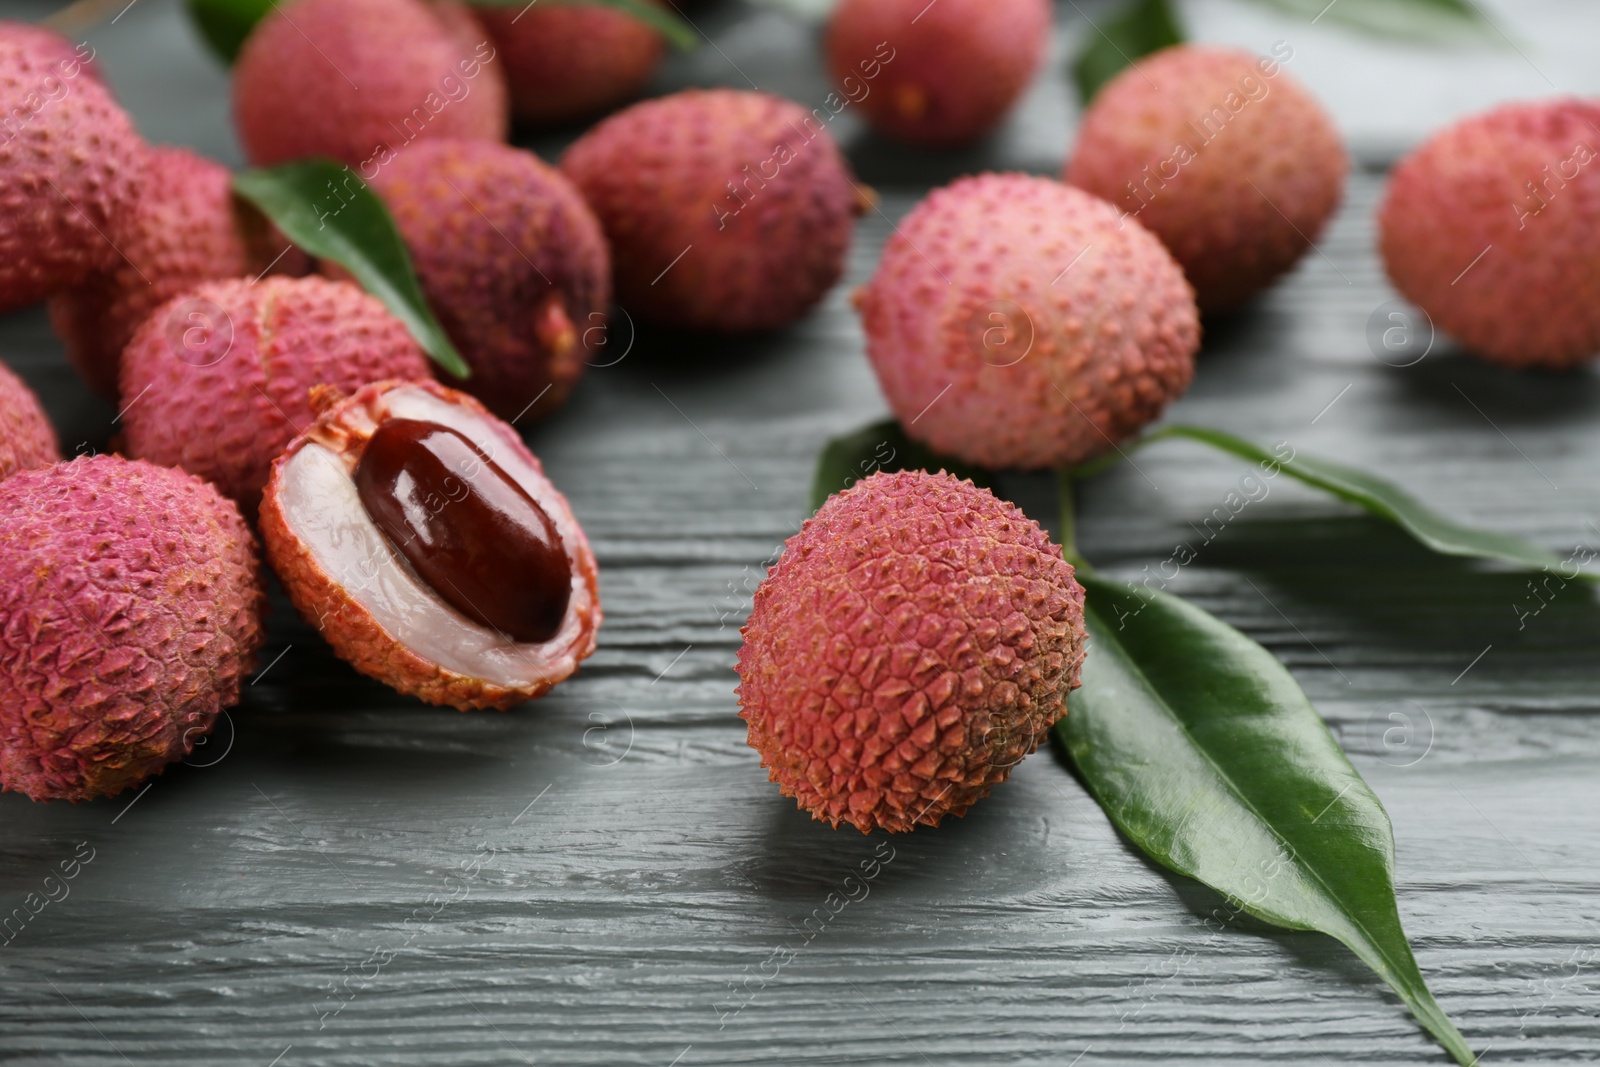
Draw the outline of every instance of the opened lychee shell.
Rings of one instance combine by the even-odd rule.
[[[539,696],[572,675],[594,649],[601,618],[596,560],[568,505],[513,429],[467,395],[424,381],[384,381],[365,386],[346,399],[331,390],[313,390],[318,420],[275,461],[260,513],[260,529],[269,558],[295,604],[341,657],[365,674],[424,701],[459,708],[505,708]],[[390,440],[399,425],[426,426],[453,440],[465,439],[481,460],[438,496],[420,495],[409,504],[427,511],[423,543],[455,523],[488,471],[513,482],[554,530],[567,576],[559,591],[566,604],[537,640],[509,630],[492,616],[452,601],[468,584],[424,576],[410,554],[417,544],[402,541],[370,511],[364,465],[378,440]],[[512,593],[537,583],[508,566],[499,583]]]

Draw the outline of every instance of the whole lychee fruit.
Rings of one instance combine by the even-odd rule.
[[[1257,57],[1241,50],[1181,45],[1165,49],[1135,63],[1102,88],[1085,115],[1065,179],[1107,200],[1157,234],[1182,264],[1204,311],[1234,309],[1271,284],[1310,248],[1340,201],[1348,160],[1331,117],[1312,96],[1282,69],[1287,56]]]
[[[907,472],[873,475],[830,499],[789,542],[757,592],[738,659],[738,696],[750,738],[773,782],[819,820],[900,831],[965,813],[1044,739],[1048,729],[1066,713],[1066,694],[1077,687],[1086,644],[1082,591],[1060,550],[1033,521],[986,490],[948,475]]]
[[[473,370],[464,387],[505,419],[548,412],[562,404],[606,335],[606,312],[610,297],[610,263],[601,227],[577,190],[561,173],[525,151],[489,142],[437,141],[417,144],[379,172],[372,182],[395,218],[432,309]]]
[[[1573,366],[1600,354],[1600,263],[1594,251],[1600,223],[1600,103],[1563,99],[1536,103],[1512,103],[1466,119],[1437,133],[1394,168],[1379,216],[1381,250],[1389,276],[1405,297],[1425,310],[1437,326],[1485,359],[1511,367],[1561,369]]]
[[[200,480],[178,471],[110,456],[94,456],[15,475],[0,484],[0,786],[36,799],[82,800],[117,794],[188,754],[222,710],[238,702],[241,680],[252,670],[263,636],[259,620],[264,602],[254,541],[234,505]]]
[[[48,40],[0,32],[0,312],[35,303],[58,289],[82,282],[92,271],[109,267],[118,255],[108,236],[119,217],[132,210],[140,193],[147,149],[124,113],[101,82],[80,67],[72,77],[65,74],[65,59]]]
[[[487,34],[463,8],[442,14],[421,0],[296,0],[271,10],[246,40],[233,71],[234,116],[247,155],[254,164],[266,165],[315,156],[327,156],[357,168],[365,179],[421,138],[505,139],[508,123],[506,91],[496,52]]]
[[[568,677],[593,650],[601,618],[595,558],[569,506],[513,429],[467,395],[426,382],[373,383],[345,399],[332,390],[317,391],[318,420],[277,458],[263,501],[260,523],[269,558],[298,609],[356,670],[430,703],[468,708],[505,708],[539,696]]]
[[[835,10],[827,29],[825,46],[832,76],[842,95],[861,110],[876,129],[900,140],[925,146],[951,146],[971,141],[995,127],[1033,79],[1045,55],[1051,37],[1052,13],[1048,0],[885,0],[844,0]]]
[[[121,389],[128,454],[190,471],[211,481],[253,516],[275,456],[314,419],[308,395],[313,386],[327,385],[352,391],[369,382],[396,376],[419,378],[429,375],[428,360],[404,327],[377,299],[348,283],[315,277],[293,278],[271,276],[255,281],[240,279],[204,283],[156,309],[135,334],[122,359]]]
[[[116,397],[120,356],[135,331],[156,307],[203,281],[257,274],[270,267],[278,273],[301,274],[310,268],[308,258],[279,234],[252,208],[232,195],[229,169],[181,147],[156,147],[149,152],[146,191],[116,226],[116,243],[121,254],[114,267],[52,297],[49,305],[52,324],[64,343],[68,359],[91,389],[109,397]]]
[[[797,104],[763,93],[728,90],[691,90],[634,105],[602,122],[568,149],[560,165],[592,206],[611,244],[617,300],[633,317],[668,326],[724,332],[770,330],[797,319],[817,303],[841,276],[856,214],[867,204],[822,119]]]
[[[1048,179],[1014,174],[985,174],[935,191],[908,215],[887,244],[877,274],[857,295],[870,357],[889,404],[907,434],[943,454],[989,468],[1054,468],[1079,463],[1107,450],[1157,417],[1191,380],[1200,327],[1193,294],[1175,260],[1152,235],[1097,197]]]
[[[60,460],[57,436],[37,397],[22,379],[4,365],[0,363],[0,479],[6,479],[18,471],[47,466]]]
[[[484,7],[475,9],[499,50],[509,89],[513,118],[531,126],[568,122],[606,111],[639,95],[662,60],[666,45],[660,33],[641,20],[623,12],[595,4],[542,4],[524,8]],[[661,7],[661,0],[645,0]]]

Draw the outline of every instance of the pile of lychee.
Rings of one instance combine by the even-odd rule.
[[[511,127],[589,120],[643,92],[665,50],[657,31],[617,10],[579,4],[473,10],[449,0],[299,0],[273,8],[244,44],[233,77],[236,129],[252,165],[326,157],[344,165],[348,188],[372,190],[391,213],[429,305],[472,371],[464,381],[436,369],[403,322],[337,264],[314,261],[233,192],[228,169],[182,148],[146,145],[84,47],[30,25],[0,25],[0,311],[45,300],[68,361],[119,409],[116,453],[62,460],[53,429],[27,385],[0,367],[0,783],[37,799],[113,795],[183,757],[239,695],[265,638],[262,554],[300,612],[350,665],[410,696],[459,708],[508,708],[565,681],[594,649],[601,616],[596,562],[578,521],[517,430],[559,408],[600,355],[614,307],[648,327],[740,334],[784,328],[813,309],[840,281],[857,216],[876,206],[833,139],[833,119],[852,106],[883,135],[931,148],[967,143],[992,131],[1034,79],[1051,30],[1046,0],[844,0],[824,37],[838,91],[814,107],[743,89],[687,90],[623,108],[587,130],[554,167],[505,142]],[[882,392],[909,436],[954,459],[989,468],[1058,469],[1105,453],[1158,417],[1192,380],[1203,315],[1239,308],[1294,266],[1338,206],[1347,160],[1332,120],[1283,68],[1289,57],[1180,46],[1149,57],[1106,86],[1088,112],[1064,178],[981,173],[935,191],[896,226],[874,277],[855,297]],[[949,474],[878,473],[833,498],[795,535],[757,594],[736,669],[750,741],[779,787],[821,820],[898,831],[965,811],[1040,743],[1065,710],[1084,658],[1083,593],[1059,547],[1015,507]],[[1476,352],[1511,365],[1568,366],[1600,350],[1600,268],[1586,252],[1600,190],[1588,145],[1600,108],[1567,101],[1507,108],[1446,131],[1398,167],[1381,216],[1383,253],[1398,288]]]

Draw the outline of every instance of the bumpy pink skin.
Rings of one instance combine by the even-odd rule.
[[[490,38],[464,9],[441,15],[419,0],[297,0],[269,13],[247,39],[234,68],[234,115],[247,156],[254,164],[265,165],[325,155],[350,165],[366,178],[417,139],[443,137],[504,141],[509,124],[504,78]]]
[[[1178,266],[1156,238],[1096,197],[1048,179],[1012,174],[986,174],[935,191],[909,214],[887,245],[876,276],[857,295],[871,359],[889,404],[907,433],[938,452],[990,468],[1052,469],[1094,457],[1156,418],[1190,383],[1200,330],[1193,294]]]
[[[0,788],[40,799],[82,800],[119,793],[182,758],[211,728],[220,711],[238,702],[241,681],[252,669],[264,634],[259,622],[264,603],[254,539],[234,506],[201,481],[175,470],[99,455],[16,475],[0,484]]]
[[[310,267],[307,257],[269,227],[259,215],[231,195],[231,172],[224,166],[180,147],[155,147],[149,152],[146,191],[134,209],[119,220],[115,239],[121,255],[112,269],[94,274],[83,284],[58,293],[48,302],[52,324],[65,345],[68,360],[90,388],[107,397],[116,397],[121,354],[135,331],[155,308],[203,281],[253,275],[271,266],[274,273],[303,274]]]
[[[0,20],[0,40],[13,42],[28,48],[40,59],[56,65],[57,72],[64,76],[73,69],[103,83],[106,79],[94,59],[95,51],[87,42],[76,43],[54,30],[40,24]]]
[[[47,466],[58,461],[60,456],[57,436],[34,393],[14,372],[0,363],[0,479],[4,479],[19,471]]]
[[[610,259],[598,221],[573,185],[559,172],[525,151],[489,142],[437,141],[416,145],[380,171],[373,184],[394,215],[430,304],[474,373],[462,386],[503,418],[538,417],[560,407],[605,339],[610,288]]]
[[[314,385],[330,385],[350,392],[376,379],[429,377],[429,361],[404,327],[377,299],[348,283],[315,277],[293,278],[270,276],[253,283],[246,279],[204,283],[157,309],[140,328],[124,354],[120,373],[128,454],[189,471],[211,481],[254,516],[273,461],[294,436],[314,420],[308,394]]]
[[[504,448],[515,452],[542,476],[542,467],[510,425],[497,424],[482,405],[465,394],[428,382],[385,381],[368,385],[345,399],[323,391],[317,399],[323,408],[317,422],[286,448],[276,462],[261,507],[260,527],[270,563],[302,616],[316,627],[338,655],[362,673],[430,704],[451,706],[462,711],[490,708],[504,710],[543,695],[575,672],[577,663],[593,653],[603,616],[599,598],[598,567],[587,540],[563,496],[549,483],[535,491],[538,503],[555,520],[575,574],[581,578],[587,596],[575,596],[569,610],[579,615],[575,636],[551,652],[551,666],[536,686],[512,687],[452,671],[419,655],[388,631],[325,570],[294,529],[296,518],[284,509],[282,488],[284,467],[312,439],[328,447],[348,437],[340,450],[356,456],[366,441],[349,437],[348,426],[361,426],[367,434],[386,417],[383,395],[400,386],[420,387],[476,413],[495,425]],[[558,661],[572,664],[564,669],[552,666]]]
[[[875,128],[897,139],[920,145],[942,147],[966,143],[992,130],[1034,78],[1051,39],[1052,13],[1048,0],[942,0],[930,6],[926,0],[845,0],[836,8],[828,27],[825,46],[832,75],[842,94],[858,105]]]
[[[1600,103],[1564,98],[1549,102],[1509,104],[1467,119],[1436,134],[1395,168],[1379,216],[1381,249],[1390,278],[1408,299],[1424,309],[1438,327],[1487,360],[1516,368],[1565,369],[1592,359],[1600,350],[1600,264],[1592,239],[1600,220]]]
[[[146,150],[128,118],[94,74],[46,40],[30,35],[0,33],[0,203],[0,312],[27,306],[62,288],[82,282],[93,271],[110,267],[118,254],[107,236],[120,216],[132,210],[142,189]]]
[[[799,105],[760,92],[690,90],[635,105],[603,122],[570,147],[560,164],[598,215],[612,249],[618,302],[634,317],[669,326],[720,332],[745,332],[779,328],[806,313],[836,283],[842,272],[856,214],[863,205],[846,164],[822,121]]]
[[[771,779],[818,820],[899,831],[938,823],[945,814],[962,815],[1043,741],[1050,727],[1066,713],[1065,695],[1077,686],[1086,645],[1082,590],[1057,546],[1019,510],[982,489],[943,473],[876,474],[829,500],[796,534],[756,594],[738,661],[740,712]]]
[[[576,120],[604,111],[633,98],[643,90],[663,57],[666,45],[661,35],[637,18],[616,10],[592,4],[537,4],[530,8],[477,8],[476,13],[494,39],[504,64],[515,120],[530,125],[549,125]]]
[[[1333,121],[1319,103],[1273,59],[1230,49],[1179,45],[1157,52],[1122,72],[1102,89],[1086,113],[1065,179],[1107,200],[1157,234],[1182,264],[1204,311],[1234,309],[1270,285],[1309,249],[1340,202],[1348,160]]]

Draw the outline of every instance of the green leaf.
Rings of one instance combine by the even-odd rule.
[[[1399,994],[1422,1025],[1464,1066],[1475,1063],[1474,1054],[1430,994],[1401,927],[1393,887],[1393,835],[1386,811],[1342,751],[1293,677],[1263,647],[1211,615],[1171,595],[1110,581],[1080,569],[1091,645],[1079,689],[1069,696],[1069,713],[1055,729],[1092,793],[1125,836],[1161,864],[1219,890],[1239,909],[1278,926],[1327,933],[1347,945]]]
[[[1423,42],[1446,42],[1498,37],[1499,33],[1477,6],[1467,0],[1336,0],[1331,5],[1325,0],[1260,0],[1265,4],[1282,9],[1315,21],[1336,22],[1378,37]]]
[[[814,512],[833,494],[874,473],[907,470],[945,471],[986,487],[991,484],[989,475],[981,469],[939,456],[923,446],[909,440],[896,421],[889,419],[830,440],[819,456],[811,494],[811,507]]]
[[[1133,0],[1108,19],[1091,23],[1090,35],[1071,68],[1083,104],[1089,103],[1102,86],[1116,75],[1142,57],[1166,47],[1183,42],[1185,37],[1168,0]]]
[[[187,11],[203,39],[219,58],[231,65],[254,26],[274,7],[274,0],[186,0]]]
[[[424,351],[459,380],[470,376],[468,367],[433,314],[415,276],[407,250],[385,205],[350,168],[329,160],[313,159],[238,173],[232,182],[235,191],[262,211],[291,241],[313,257],[338,263],[403,322]]]
[[[698,32],[685,20],[671,11],[640,0],[533,0],[538,3],[581,3],[610,7],[635,18],[656,30],[671,43],[683,51],[696,47],[700,39]],[[470,0],[473,7],[514,6],[520,8],[530,6],[529,0]]]

